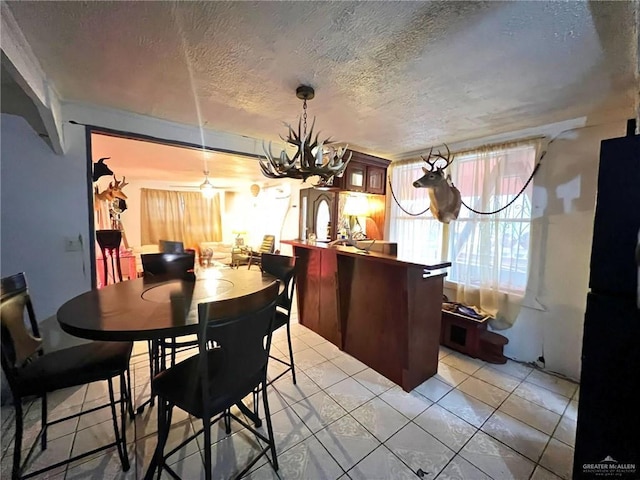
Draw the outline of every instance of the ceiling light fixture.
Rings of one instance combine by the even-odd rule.
[[[291,157],[283,150],[278,157],[272,154],[270,141],[268,150],[262,145],[267,158],[260,158],[260,164],[263,174],[270,178],[287,178],[300,179],[304,182],[308,178],[314,176],[320,177],[319,182],[313,186],[319,188],[327,188],[332,186],[334,177],[341,177],[351,157],[351,151],[346,158],[347,146],[337,148],[328,145],[331,139],[318,142],[318,134],[313,138],[314,119],[308,134],[307,133],[307,100],[313,99],[315,94],[314,90],[311,86],[300,85],[296,91],[296,96],[303,101],[303,115],[299,120],[297,132],[294,131],[291,125],[287,125],[289,130],[287,138],[279,137],[284,141],[296,148],[295,154]]]
[[[205,179],[203,183],[199,187],[204,198],[210,199],[214,197],[215,192],[214,187],[210,182],[208,177],[209,173],[209,171],[208,170],[204,170]]]

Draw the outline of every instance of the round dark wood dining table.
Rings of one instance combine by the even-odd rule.
[[[93,340],[120,341],[152,340],[194,334],[198,332],[198,303],[219,302],[224,305],[229,315],[237,315],[260,307],[268,301],[260,295],[279,279],[258,270],[209,268],[183,279],[170,279],[161,276],[140,278],[110,285],[98,290],[92,290],[77,296],[63,304],[57,312],[57,320],[64,331],[77,337]]]

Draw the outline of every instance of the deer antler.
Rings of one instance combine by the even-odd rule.
[[[430,151],[427,157],[421,156],[421,157],[427,164],[430,168],[428,169],[432,171],[437,170],[444,170],[450,165],[453,160],[451,153],[447,145],[445,143],[444,145],[447,151],[446,157],[439,151],[435,154],[433,154],[433,147],[431,147]],[[445,165],[441,167],[438,167],[435,165],[438,160],[445,160]],[[431,160],[432,156],[435,159]]]
[[[303,137],[301,133],[302,125],[300,119],[297,132],[289,125],[287,125],[289,131],[287,138],[279,137],[284,141],[297,147],[296,152],[291,159],[283,149],[279,157],[274,155],[271,149],[272,143],[266,148],[263,141],[263,148],[266,158],[259,158],[260,166],[264,175],[270,178],[280,178],[287,177],[305,180],[311,176],[318,175],[326,181],[336,173],[342,170],[350,160],[352,155],[350,151],[348,158],[343,159],[347,150],[347,146],[337,149],[329,147],[330,152],[326,161],[323,151],[323,144],[332,142],[330,137],[319,143],[319,132],[313,137],[313,131],[315,124],[315,118],[307,135]]]
[[[125,186],[129,184],[126,182],[126,178],[124,175],[122,181],[118,181],[115,175],[114,176],[115,184],[113,188],[119,190],[121,190]]]
[[[427,158],[421,155],[421,158],[426,162],[428,166],[430,171],[432,171],[436,168],[435,165],[435,161],[437,160],[430,161],[430,160],[432,156],[433,147],[432,146],[428,154]]]
[[[122,181],[118,181],[115,175],[114,176],[115,184],[109,182],[109,188],[111,195],[111,200],[118,198],[125,200],[128,198],[121,189],[125,186],[129,184],[125,182],[126,177],[124,175]]]

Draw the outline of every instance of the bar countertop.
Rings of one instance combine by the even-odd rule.
[[[445,267],[451,267],[451,262],[444,261],[432,263],[416,261],[415,259],[407,259],[400,256],[395,256],[372,251],[365,251],[352,246],[342,246],[340,245],[330,246],[328,242],[319,242],[311,243],[301,240],[282,240],[281,243],[287,244],[296,247],[301,247],[311,249],[333,250],[340,254],[355,257],[363,257],[389,264],[395,264],[400,263],[406,266],[410,266],[423,268],[430,277],[441,275],[446,275]]]

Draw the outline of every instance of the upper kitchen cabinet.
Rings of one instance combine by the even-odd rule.
[[[352,151],[352,158],[345,170],[343,177],[334,179],[334,187],[346,190],[367,193],[384,195],[386,190],[386,171],[390,161],[388,160],[366,154],[360,152]]]

